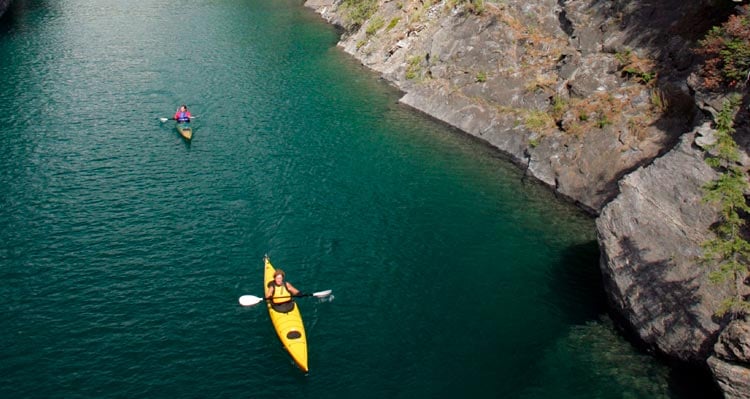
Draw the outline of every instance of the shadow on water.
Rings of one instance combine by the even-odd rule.
[[[551,269],[553,276],[551,280],[556,286],[550,290],[560,297],[559,306],[563,306],[562,313],[567,317],[570,324],[580,324],[590,320],[595,320],[607,311],[606,302],[606,297],[602,282],[600,269],[598,264],[600,252],[597,242],[593,240],[571,246],[563,251],[561,261]]]
[[[686,368],[679,365],[669,365],[671,366],[668,378],[669,390],[674,398],[717,399],[723,398],[723,394],[715,382],[709,370],[707,369]]]
[[[562,312],[570,325],[582,326],[592,322],[610,324],[610,320],[620,320],[607,305],[607,298],[599,265],[599,248],[596,240],[568,247],[563,253],[562,260],[552,269],[554,286],[551,292],[558,296]],[[656,360],[669,370],[665,377],[670,397],[683,398],[700,398],[707,399],[723,397],[708,369],[696,367],[686,367],[656,356]],[[642,356],[652,356],[644,345],[624,328],[616,323],[614,327],[625,340]]]
[[[12,31],[17,24],[19,18],[18,13],[13,6],[12,2],[5,11],[0,17],[0,35],[5,35]]]
[[[42,9],[53,9],[57,6],[52,2],[42,0],[40,1],[11,0],[7,8],[0,18],[0,35],[5,35],[16,30],[23,25],[23,19],[27,13]]]

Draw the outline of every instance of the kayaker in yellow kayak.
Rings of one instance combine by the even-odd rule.
[[[274,275],[274,280],[269,282],[267,288],[265,298],[269,300],[274,310],[285,313],[290,311],[295,307],[293,296],[299,295],[300,291],[295,288],[292,284],[285,281],[285,275],[284,271],[280,269],[276,269]]]

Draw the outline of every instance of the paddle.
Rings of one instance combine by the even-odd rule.
[[[160,117],[159,120],[163,123],[169,120],[175,120],[175,118],[168,118]],[[198,116],[191,116],[190,119],[194,119],[198,118]]]
[[[243,306],[253,306],[255,305],[268,299],[262,298],[256,296],[250,295],[244,295],[239,298],[239,303]],[[300,294],[291,296],[283,297],[277,297],[280,298],[289,298],[310,297],[323,298],[329,296],[332,292],[332,290],[328,290],[322,291],[309,294]]]

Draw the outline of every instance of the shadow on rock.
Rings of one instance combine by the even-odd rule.
[[[707,328],[700,318],[699,270],[691,275],[674,273],[675,265],[670,259],[652,261],[644,259],[644,249],[639,248],[627,237],[623,237],[620,244],[629,258],[629,263],[634,266],[627,271],[621,270],[612,279],[633,280],[630,284],[612,285],[611,289],[616,301],[625,306],[637,306],[643,309],[636,312],[628,312],[634,318],[628,321],[634,329],[639,331],[644,342],[650,347],[665,346],[678,349],[674,351],[680,358],[693,360],[702,367],[705,359],[711,352],[717,333]],[[692,348],[679,348],[681,343],[699,343],[699,354],[694,354]],[[674,279],[679,274],[682,279]],[[622,298],[617,298],[619,291]],[[622,286],[627,288],[621,292]]]

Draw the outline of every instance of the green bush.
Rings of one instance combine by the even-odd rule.
[[[655,73],[651,72],[645,72],[633,67],[629,67],[622,70],[629,76],[633,77],[641,83],[646,84],[650,83],[655,77]]]
[[[469,10],[476,15],[480,15],[485,12],[485,7],[484,0],[469,0],[468,2],[469,6]]]
[[[608,125],[612,125],[612,121],[609,118],[605,113],[600,113],[598,116],[597,122],[597,126],[601,129]]]
[[[552,101],[551,107],[551,111],[552,115],[555,119],[561,119],[568,107],[568,105],[565,99],[559,96],[555,96]]]
[[[392,29],[397,25],[400,20],[400,18],[398,17],[396,17],[391,20],[386,28],[386,31],[390,31]]]
[[[348,16],[354,26],[361,26],[378,10],[378,4],[377,0],[344,0],[344,9],[347,10]]]
[[[414,56],[409,59],[408,64],[406,68],[405,74],[405,78],[410,80],[415,79],[421,76],[421,62],[424,57],[420,56]]]
[[[543,111],[539,110],[529,111],[526,115],[524,123],[527,128],[533,132],[542,133],[554,127],[555,123],[554,119],[547,113]]]
[[[368,37],[373,35],[385,25],[384,21],[382,17],[379,16],[372,19],[365,32]]]

